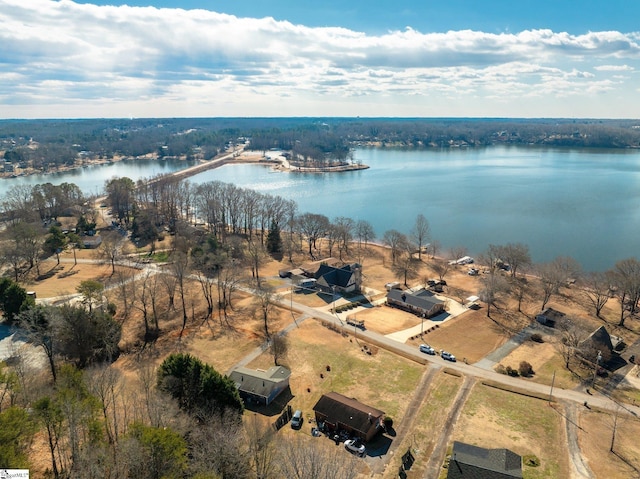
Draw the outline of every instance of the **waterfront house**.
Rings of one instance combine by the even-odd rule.
[[[423,289],[415,292],[392,289],[387,292],[387,304],[416,314],[428,318],[435,316],[445,310],[445,302],[437,298],[434,293]]]
[[[556,322],[564,318],[566,315],[565,313],[558,311],[552,308],[546,308],[545,310],[536,315],[535,319],[541,324],[551,327],[555,327]]]
[[[326,264],[321,264],[316,273],[315,276],[317,286],[324,291],[334,291],[344,293],[360,292],[362,281],[362,266],[354,262],[354,264],[338,267],[330,266]]]

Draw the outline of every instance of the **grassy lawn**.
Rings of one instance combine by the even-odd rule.
[[[397,449],[398,453],[390,462],[385,475],[389,479],[397,477],[397,472],[401,462],[401,457],[410,447],[416,460],[411,470],[407,473],[409,478],[424,477],[424,467],[428,461],[447,415],[449,409],[462,383],[462,378],[439,372],[432,381],[429,391],[422,404],[415,419],[413,430],[405,438]]]
[[[536,467],[523,466],[523,475],[524,479],[540,479],[554,477],[568,477],[569,466],[567,454],[557,452],[566,450],[562,418],[553,408],[548,407],[544,401],[478,384],[473,390],[465,406],[461,417],[457,424],[452,439],[488,448],[507,448],[523,456],[535,455],[540,461],[540,466]]]
[[[291,402],[293,409],[303,409],[305,417],[312,412],[312,408],[322,394],[333,391],[355,398],[364,403],[385,411],[386,415],[399,421],[411,398],[411,393],[417,385],[423,371],[423,366],[396,356],[385,351],[372,348],[376,353],[369,355],[361,350],[361,344],[351,338],[346,338],[313,320],[307,320],[290,333],[290,344],[287,356],[283,363],[293,371],[290,381],[293,398]],[[266,353],[248,365],[252,368],[265,368],[272,365],[272,358]]]

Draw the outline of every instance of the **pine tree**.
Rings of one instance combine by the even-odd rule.
[[[276,254],[282,252],[282,240],[279,227],[276,222],[272,222],[267,236],[266,245],[267,251],[271,254]]]

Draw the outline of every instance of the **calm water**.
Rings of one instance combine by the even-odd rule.
[[[588,270],[605,270],[621,259],[640,254],[640,152],[544,149],[520,147],[494,147],[481,149],[431,150],[358,149],[354,156],[372,168],[366,170],[328,175],[276,172],[257,165],[234,165],[208,171],[190,179],[194,182],[218,180],[296,200],[300,210],[325,214],[332,219],[339,215],[372,222],[378,237],[391,228],[409,234],[419,212],[424,214],[430,223],[433,235],[444,247],[465,246],[471,254],[479,254],[491,243],[521,242],[527,244],[535,261],[548,261],[559,255],[573,256]]]
[[[573,256],[588,270],[604,270],[612,267],[615,261],[640,254],[640,152],[604,150],[568,150],[497,146],[492,148],[431,150],[357,149],[354,156],[372,168],[366,170],[326,175],[297,173],[275,172],[263,166],[250,164],[227,166],[202,173],[190,179],[193,183],[217,180],[295,200],[301,212],[323,213],[332,219],[341,216],[369,220],[379,237],[392,228],[409,234],[418,214],[422,213],[429,220],[433,235],[444,247],[465,246],[471,254],[479,254],[491,243],[521,242],[527,244],[535,261],[548,261],[559,255]],[[141,164],[129,162],[81,170],[76,177],[68,174],[38,178],[19,178],[6,181],[52,182],[73,181],[85,191],[94,192],[103,186],[104,180],[116,175],[135,179],[188,166],[183,162],[148,162]]]

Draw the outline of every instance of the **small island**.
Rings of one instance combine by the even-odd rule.
[[[261,152],[249,150],[245,150],[235,156],[234,162],[268,164],[275,170],[280,171],[314,173],[329,173],[350,171],[368,169],[368,165],[363,164],[359,161],[354,159],[351,154],[345,159],[324,159],[320,161],[313,159],[298,156],[294,161],[292,154],[288,152],[273,151],[269,152]]]

